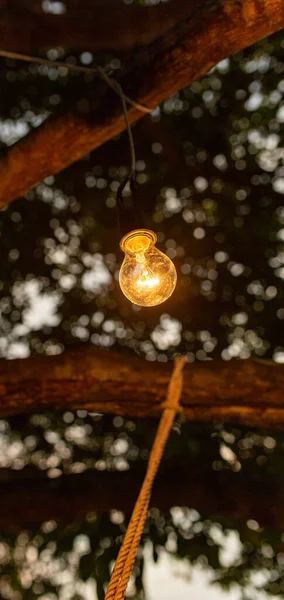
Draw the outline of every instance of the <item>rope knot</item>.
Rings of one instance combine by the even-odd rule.
[[[169,383],[168,388],[166,399],[162,404],[161,407],[164,410],[171,410],[175,412],[183,412],[183,409],[180,403],[180,399],[182,391],[183,383],[183,370],[185,365],[187,361],[185,357],[181,356],[177,356],[174,360],[175,365],[173,373]]]

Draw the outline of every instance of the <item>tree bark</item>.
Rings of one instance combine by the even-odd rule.
[[[188,17],[180,22],[161,37],[154,41],[145,49],[137,50],[124,66],[125,74],[121,80],[124,91],[132,98],[150,108],[154,108],[171,95],[204,74],[220,60],[268,35],[282,28],[284,24],[284,3],[280,0],[241,0],[237,2],[230,0],[192,0],[189,5]],[[4,158],[0,160],[1,175],[0,188],[0,208],[29,190],[48,176],[56,173],[123,131],[125,126],[119,102],[112,90],[106,90],[95,114],[88,117],[73,111],[55,116],[51,118],[12,147]],[[135,108],[130,108],[129,116],[131,123],[142,117],[143,113]]]
[[[0,361],[0,417],[27,412],[53,410],[85,409],[91,411],[141,418],[159,416],[162,409],[161,404],[165,398],[172,367],[170,364],[153,363],[134,357],[94,348],[83,347],[77,351],[50,357],[39,357],[9,361]],[[281,429],[284,424],[283,390],[284,386],[284,365],[278,365],[269,361],[233,361],[209,361],[190,364],[185,368],[182,401],[185,417],[188,421],[201,422],[223,421],[248,426]]]
[[[127,514],[131,513],[143,479],[144,473],[141,468],[125,472],[108,472],[90,471],[75,475],[63,475],[55,479],[49,479],[46,474],[27,467],[22,471],[0,470],[1,496],[0,527],[2,531],[29,527],[36,528],[44,521],[53,520],[60,524],[70,523],[85,517],[88,512],[102,513],[114,509],[121,510]],[[182,471],[177,468],[165,469],[157,475],[150,505],[167,512],[172,506],[186,506],[195,509],[205,518],[227,517],[237,521],[243,522],[250,518],[256,520],[259,524],[279,531],[284,528],[284,487],[281,481],[273,479],[252,479],[242,472],[236,473],[229,471],[217,472],[202,468],[199,464],[189,464],[187,470]],[[267,501],[268,497],[273,497],[273,503]]]

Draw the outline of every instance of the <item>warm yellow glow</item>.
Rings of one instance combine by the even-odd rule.
[[[153,276],[149,275],[151,276],[144,277],[144,279],[141,277],[137,282],[137,286],[143,287],[144,286],[150,288],[152,288],[158,285],[160,281],[158,277]]]
[[[163,302],[169,298],[175,289],[177,277],[175,266],[169,258],[155,247],[157,237],[151,230],[135,230],[126,235],[121,241],[120,246],[125,253],[125,257],[120,270],[119,277],[120,287],[127,298],[133,303],[142,306],[154,306]]]

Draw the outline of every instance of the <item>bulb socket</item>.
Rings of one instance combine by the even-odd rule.
[[[155,245],[157,238],[156,234],[152,231],[147,229],[136,229],[131,231],[124,235],[120,242],[120,247],[123,252],[135,255],[138,252],[145,252],[151,245]]]
[[[129,232],[143,228],[147,228],[147,224],[146,217],[142,209],[143,204],[139,196],[139,190],[136,183],[134,174],[129,174],[118,188],[116,198],[116,202],[118,214],[118,221],[121,237],[126,236]],[[127,199],[123,197],[123,192],[128,182],[130,183],[131,198],[128,197]]]

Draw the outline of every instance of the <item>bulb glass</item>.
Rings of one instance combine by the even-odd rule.
[[[157,240],[156,234],[148,229],[132,231],[123,237],[120,243],[120,246],[125,255],[119,274],[119,282],[123,293],[131,302],[140,306],[154,306],[163,302],[169,298],[175,289],[177,278],[176,270],[172,261],[163,253],[154,246]]]

